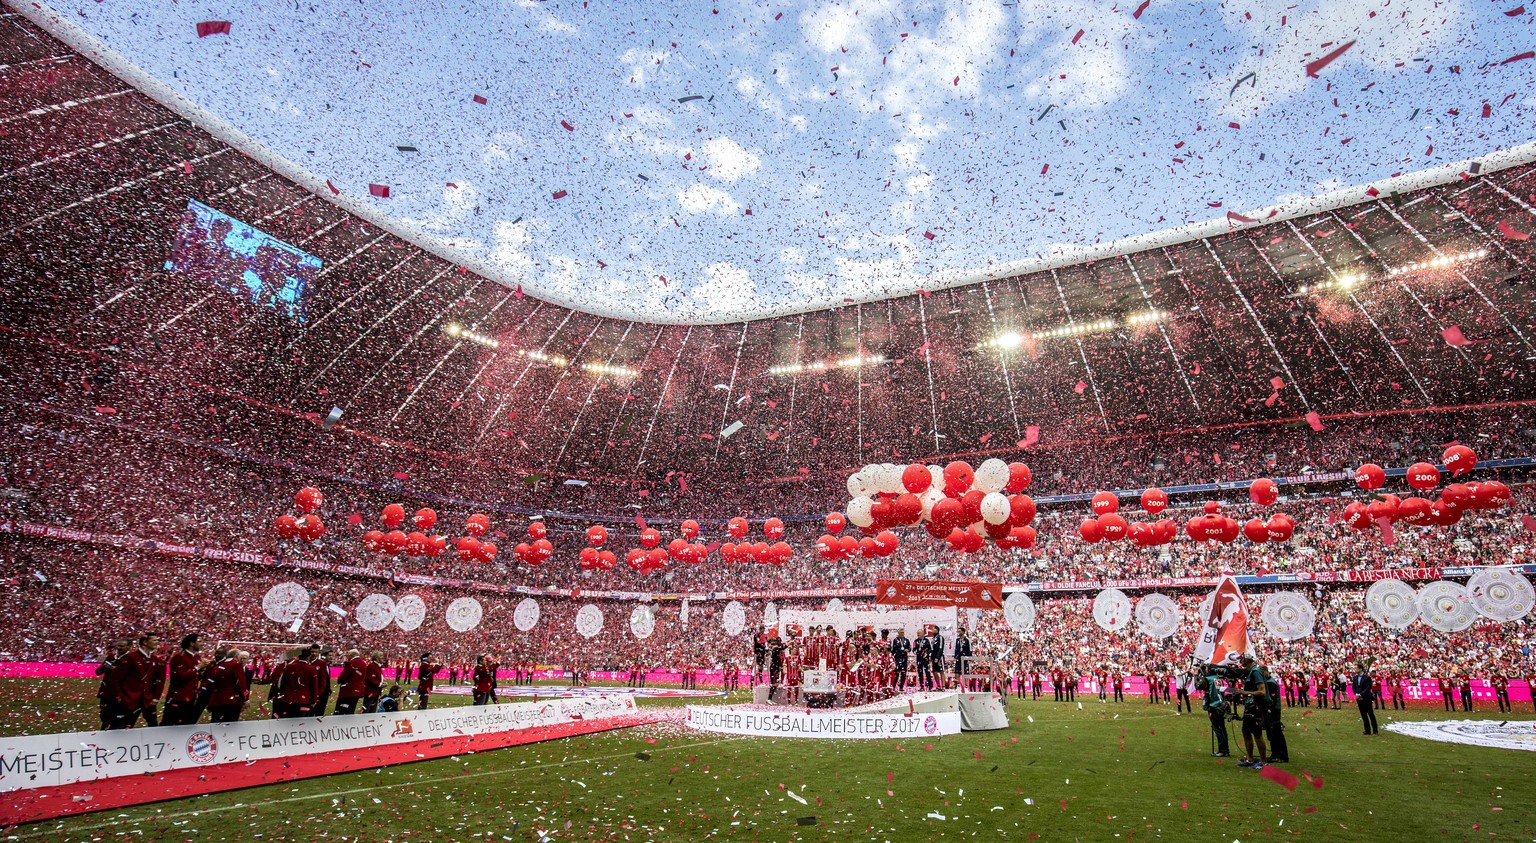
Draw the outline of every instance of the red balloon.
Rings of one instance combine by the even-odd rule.
[[[1118,497],[1108,491],[1100,491],[1094,495],[1091,501],[1091,507],[1096,516],[1102,516],[1117,512],[1119,505]]]
[[[672,559],[681,561],[687,551],[688,544],[686,540],[680,537],[676,537],[669,542],[667,548],[668,554]]]
[[[653,528],[645,528],[640,535],[640,540],[643,547],[649,549],[655,548],[661,543],[661,537],[659,532]]]
[[[1278,487],[1272,479],[1262,478],[1253,481],[1250,485],[1249,493],[1252,501],[1259,506],[1267,507],[1275,503],[1279,497]]]
[[[895,514],[893,502],[883,499],[878,499],[871,505],[870,513],[873,520],[871,526],[867,528],[862,528],[866,533],[871,529],[878,530],[884,527],[895,523]]]
[[[880,545],[882,551],[881,556],[888,556],[896,550],[899,544],[898,536],[894,532],[888,531],[881,531],[875,538],[876,542]]]
[[[403,522],[405,517],[405,512],[404,507],[397,503],[393,503],[384,507],[381,518],[382,522],[386,527],[393,528],[400,526]]]
[[[1009,471],[1009,479],[1003,491],[1011,495],[1020,493],[1026,490],[1032,482],[1032,470],[1024,463],[1010,463],[1008,467]]]
[[[1359,487],[1368,491],[1378,490],[1385,483],[1385,473],[1381,466],[1371,463],[1367,463],[1360,466],[1356,471],[1354,477],[1355,481]]]
[[[921,520],[922,510],[922,503],[920,498],[911,492],[898,495],[892,505],[893,516],[897,524],[908,525],[914,524]]]
[[[1224,543],[1229,543],[1235,540],[1241,533],[1241,525],[1235,520],[1229,517],[1222,516],[1217,538]]]
[[[1501,508],[1512,501],[1512,493],[1507,485],[1499,481],[1486,481],[1475,486],[1474,497],[1480,506],[1492,509]]]
[[[605,528],[599,525],[594,525],[585,532],[590,545],[595,548],[601,547],[606,541],[608,536]]]
[[[1441,500],[1448,508],[1463,509],[1475,503],[1471,487],[1465,484],[1457,483],[1451,483],[1443,488],[1441,494]]]
[[[825,518],[825,527],[832,533],[839,533],[847,524],[846,518],[841,512],[830,512]]]
[[[1203,510],[1206,515],[1219,515],[1222,508],[1220,502],[1208,501],[1203,505]]]
[[[318,489],[311,487],[303,487],[294,496],[294,506],[302,515],[316,512],[324,503],[323,495]]]
[[[1351,528],[1359,530],[1367,529],[1372,526],[1371,516],[1368,514],[1366,505],[1360,502],[1352,502],[1345,507],[1344,514],[1344,520]]]
[[[964,551],[968,544],[968,538],[965,531],[957,528],[950,531],[945,540],[950,549],[957,551]]]
[[[581,549],[578,555],[580,567],[587,570],[595,568],[599,566],[598,551],[596,548],[588,546]]]
[[[1118,541],[1124,538],[1128,529],[1128,525],[1124,518],[1118,514],[1110,513],[1098,519],[1104,541]]]
[[[1088,543],[1098,543],[1103,537],[1103,532],[1099,521],[1091,518],[1083,521],[1080,525],[1078,529],[1081,538]]]
[[[1176,539],[1178,534],[1178,526],[1176,522],[1170,519],[1161,519],[1157,524],[1159,531],[1159,544],[1166,544],[1170,543]]]
[[[1269,542],[1282,543],[1288,541],[1292,536],[1295,524],[1293,519],[1282,513],[1271,517],[1266,526]]]
[[[1400,501],[1395,495],[1385,495],[1367,505],[1367,514],[1372,521],[1383,518],[1393,521],[1397,520],[1399,513]]]
[[[782,538],[785,532],[785,526],[783,521],[776,517],[771,517],[764,522],[763,531],[766,537],[775,540]]]
[[[484,534],[489,530],[490,522],[489,517],[481,513],[477,513],[470,516],[466,521],[466,532],[473,536],[478,536]],[[542,528],[542,522],[532,522],[530,525],[530,535],[532,535],[533,529],[533,524],[537,524]]]
[[[530,539],[535,540],[542,539],[547,537],[547,526],[541,521],[531,521],[527,528],[527,533]],[[478,531],[475,535],[479,535]]]
[[[1417,497],[1408,497],[1402,501],[1399,507],[1399,519],[1407,524],[1415,526],[1427,526],[1432,525],[1431,502],[1425,498]]]
[[[1029,549],[1035,546],[1037,538],[1036,530],[1031,526],[1013,528],[1010,532],[1010,538],[1014,547],[1021,549]]]
[[[416,512],[413,519],[417,528],[424,531],[432,528],[437,523],[437,514],[432,508],[422,508]]]
[[[277,534],[280,539],[291,539],[298,535],[298,526],[297,519],[292,515],[288,514],[284,514],[277,517],[274,522],[274,528]]]
[[[379,552],[382,548],[382,542],[384,535],[381,531],[375,530],[369,530],[363,536],[361,540],[365,549],[371,552]]]
[[[404,532],[397,530],[391,530],[383,535],[379,543],[387,554],[396,554],[406,547],[407,537]]]
[[[1006,521],[995,524],[989,523],[984,523],[983,529],[987,537],[995,541],[1006,539],[1010,534],[1011,528],[1008,522]]]
[[[489,563],[494,561],[498,551],[497,546],[493,543],[488,542],[480,544],[478,556],[480,561]]]
[[[461,559],[472,559],[478,557],[478,542],[471,538],[459,539],[458,546],[458,553]],[[539,564],[534,558],[534,554],[532,546],[526,543],[517,543],[514,548],[514,557],[519,561],[525,564]],[[466,542],[474,542],[474,544],[466,544]]]
[[[606,570],[610,570],[616,566],[617,558],[613,552],[608,550],[601,550],[598,555],[601,566]]]
[[[961,495],[960,500],[962,512],[963,524],[970,525],[982,520],[981,505],[987,494],[975,488]]]
[[[909,492],[915,494],[920,494],[928,489],[932,484],[932,474],[925,465],[911,464],[903,469],[901,477],[903,487]]]
[[[307,514],[299,517],[296,521],[296,527],[299,538],[305,541],[316,541],[325,533],[326,529],[320,517],[314,514]]]
[[[700,526],[696,520],[690,519],[686,519],[680,526],[680,531],[683,536],[689,539],[695,538],[700,533]]]
[[[728,522],[727,526],[729,535],[733,538],[739,539],[743,538],[748,534],[749,528],[747,520],[741,517],[733,517]]]
[[[553,553],[553,547],[551,542],[546,539],[540,539],[533,542],[532,546],[535,553],[540,557],[541,561],[550,557]]]
[[[1206,540],[1205,529],[1205,516],[1201,515],[1191,517],[1186,523],[1185,530],[1189,538],[1198,542]]]
[[[428,536],[428,541],[425,554],[429,557],[438,557],[446,548],[447,540],[444,536],[438,535]]]
[[[879,555],[879,546],[873,537],[864,537],[859,540],[859,550],[862,557],[867,559],[874,558]]]
[[[845,558],[850,559],[857,555],[859,547],[859,539],[852,536],[842,536],[838,539],[840,555]]]
[[[1458,444],[1446,449],[1442,457],[1442,462],[1451,473],[1453,477],[1459,477],[1474,469],[1478,461],[1476,455],[1469,447]]]
[[[787,542],[779,541],[770,546],[769,551],[770,558],[777,564],[783,564],[791,559],[793,554],[793,549]]]
[[[1157,487],[1144,490],[1140,497],[1140,504],[1145,511],[1154,515],[1160,514],[1167,507],[1168,499],[1167,493]]]
[[[1410,466],[1407,470],[1405,480],[1410,487],[1419,491],[1429,491],[1439,485],[1440,479],[1440,473],[1434,465],[1424,462],[1419,462]]]
[[[1444,500],[1431,502],[1431,517],[1434,524],[1438,526],[1452,526],[1460,520],[1463,510],[1459,507],[1448,505]]]
[[[968,463],[961,461],[948,463],[943,470],[943,475],[945,479],[945,494],[950,497],[958,497],[970,489],[974,481],[974,471]]]
[[[1013,527],[1021,527],[1030,525],[1037,514],[1037,507],[1031,496],[1016,494],[1009,497],[1010,515],[1006,523]]]
[[[1266,523],[1260,519],[1254,518],[1245,523],[1242,531],[1244,536],[1250,541],[1256,544],[1260,544],[1266,542],[1269,537]]]
[[[1151,538],[1149,525],[1141,522],[1129,523],[1126,533],[1126,538],[1138,546],[1145,546],[1150,543]]]
[[[950,530],[958,527],[963,523],[971,523],[965,521],[964,509],[959,500],[951,498],[946,498],[935,503],[930,511],[930,518],[932,522],[941,533],[947,535]]]
[[[406,535],[405,551],[409,556],[418,557],[425,554],[428,544],[428,539],[421,531],[412,531]]]

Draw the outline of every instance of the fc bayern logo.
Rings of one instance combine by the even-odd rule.
[[[938,725],[936,717],[930,715],[925,718],[923,726],[927,734],[931,735],[936,733],[938,729]]]
[[[211,733],[204,731],[199,731],[190,736],[187,743],[187,752],[189,759],[198,764],[207,764],[216,758],[218,745],[216,739]]]

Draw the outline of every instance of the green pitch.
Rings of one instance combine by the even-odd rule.
[[[1392,734],[1362,738],[1355,710],[1289,710],[1285,719],[1292,763],[1280,767],[1302,779],[1294,792],[1209,754],[1208,723],[1202,715],[1176,716],[1170,706],[1102,704],[1091,698],[1078,705],[1010,700],[1010,729],[913,742],[777,740],[729,737],[658,725],[112,811],[10,829],[2,840],[483,841],[619,840],[906,841],[939,839],[1244,841],[1298,837],[1315,840],[1533,839],[1536,829],[1536,754],[1422,741]],[[0,680],[0,733],[88,728],[95,724],[94,683],[84,681]],[[1449,717],[1430,707],[1409,711],[1409,720]],[[433,705],[463,704],[466,699],[439,694]],[[1503,719],[1485,711],[1470,717]]]

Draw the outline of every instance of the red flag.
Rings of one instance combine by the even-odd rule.
[[[1236,665],[1242,656],[1253,652],[1248,635],[1248,615],[1240,588],[1230,574],[1225,574],[1208,599],[1209,606],[1202,621],[1201,636],[1196,646],[1194,656],[1196,661],[1218,665]]]

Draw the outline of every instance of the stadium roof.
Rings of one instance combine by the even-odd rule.
[[[684,4],[670,12],[651,4],[393,2],[360,6],[242,4],[225,33],[200,5],[170,4],[128,15],[90,0],[55,0],[16,8],[123,78],[299,184],[443,258],[555,304],[598,315],[656,323],[713,324],[784,315],[1049,269],[1211,236],[1257,221],[1283,220],[1461,177],[1472,165],[1492,169],[1536,158],[1530,130],[1536,62],[1521,60],[1533,17],[1465,3],[1398,2],[1387,15],[1355,1],[1305,9],[1270,3],[1229,8],[945,3],[914,13],[893,4]]]

